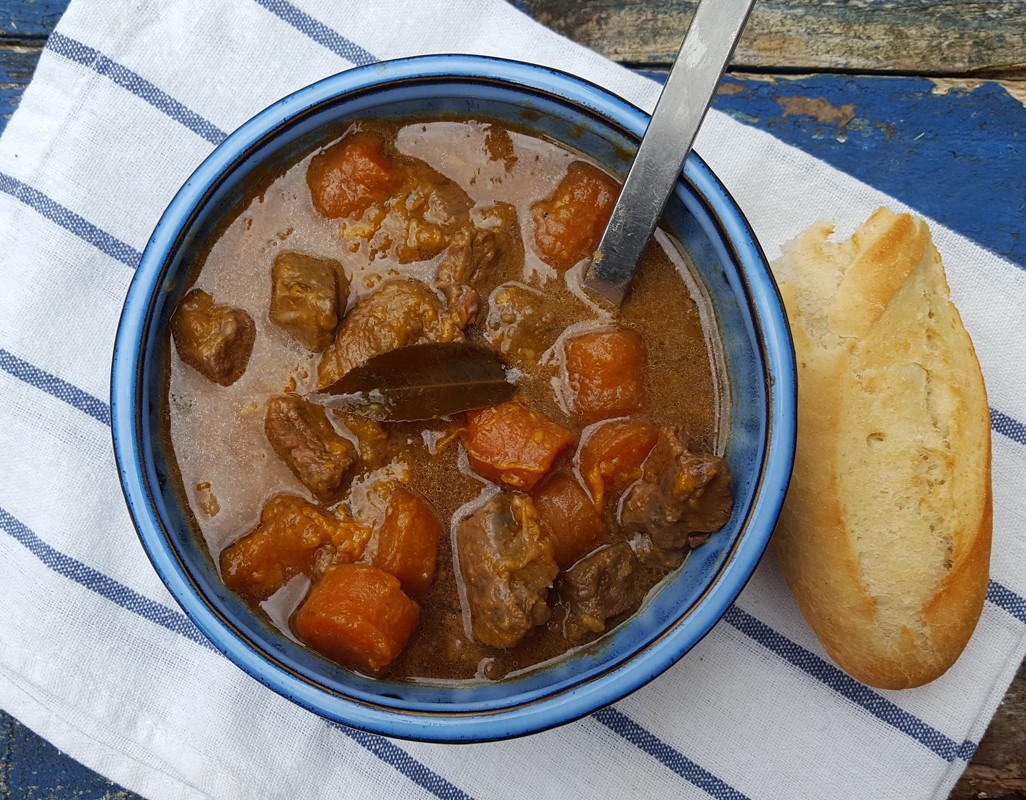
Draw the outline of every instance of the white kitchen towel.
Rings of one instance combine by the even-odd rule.
[[[875,691],[856,683],[832,665],[805,624],[769,556],[723,621],[674,668],[616,705],[563,728],[505,743],[459,746],[393,741],[331,724],[267,690],[217,653],[182,614],[155,574],[138,541],[122,500],[110,444],[108,386],[112,344],[124,295],[150,231],[177,188],[223,136],[269,103],[314,80],[373,60],[437,52],[483,53],[541,63],[582,75],[650,110],[659,87],[546,30],[500,0],[392,0],[387,4],[346,0],[74,0],[43,52],[35,77],[0,144],[0,706],[88,766],[150,798],[558,798],[690,797],[737,798],[945,798],[971,756],[1026,650],[1026,343],[1026,271],[935,223],[932,227],[961,313],[979,351],[989,391],[994,431],[994,544],[990,595],[974,637],[954,669],[930,686],[905,692]],[[819,217],[834,218],[847,234],[880,204],[903,205],[794,148],[717,113],[710,113],[696,146],[735,195],[772,259],[782,243]]]

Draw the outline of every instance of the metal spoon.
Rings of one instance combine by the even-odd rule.
[[[617,306],[622,304],[642,256],[682,169],[713,95],[745,26],[755,0],[701,0],[669,74],[626,180],[584,280],[585,287]]]

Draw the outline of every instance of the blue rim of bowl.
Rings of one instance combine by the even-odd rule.
[[[412,57],[355,68],[314,83],[274,103],[237,129],[206,158],[175,196],[153,231],[128,291],[115,342],[111,382],[112,436],[121,485],[138,535],[159,576],[191,620],[222,654],[257,680],[309,710],[341,723],[379,734],[428,741],[488,741],[532,733],[567,723],[621,699],[665,671],[708,633],[744,587],[761,558],[779,514],[790,477],[795,445],[796,371],[792,344],[782,301],[759,244],[737,204],[703,160],[692,151],[682,176],[719,232],[744,284],[766,375],[766,445],[758,487],[742,535],[714,582],[687,615],[688,625],[673,624],[631,658],[586,681],[526,703],[516,699],[492,709],[462,709],[458,703],[438,712],[408,711],[347,698],[328,691],[275,664],[242,638],[209,601],[199,595],[164,533],[142,465],[143,361],[141,357],[152,317],[151,295],[159,284],[171,254],[199,202],[239,161],[277,130],[323,106],[344,102],[347,96],[409,81],[460,81],[509,86],[578,106],[640,139],[649,119],[647,113],[591,82],[551,68],[485,56],[445,55]]]

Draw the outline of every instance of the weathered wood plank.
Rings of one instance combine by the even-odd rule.
[[[1026,74],[1026,4],[1019,0],[886,0],[846,0],[838,3],[819,0],[759,0],[734,58],[735,69],[778,71],[842,71],[945,75],[962,75],[984,71],[1010,76]],[[639,66],[670,63],[677,52],[697,0],[520,0],[515,4],[546,25],[622,63]]]
[[[1026,797],[1026,663],[1024,663],[998,710],[971,763],[950,796],[951,800],[976,800],[980,798],[992,798],[996,800],[1019,800]]]
[[[8,46],[0,45],[0,131],[1,133],[11,115],[16,108],[23,92],[31,78],[40,54],[39,47]]]
[[[0,36],[20,39],[45,38],[51,32],[68,5],[69,0],[0,0]]]
[[[865,78],[823,74],[800,76],[728,76],[721,85],[713,106],[751,127],[759,128],[912,206],[932,218],[1026,269],[1026,238],[1022,237],[1022,210],[1026,205],[1026,108],[1016,95],[1022,87],[989,81],[947,79],[940,84],[927,78],[894,76]]]
[[[5,756],[0,766],[0,798],[8,799],[27,798],[71,800],[142,800],[138,796],[118,786],[66,756],[50,744],[3,712],[0,712],[0,752]]]

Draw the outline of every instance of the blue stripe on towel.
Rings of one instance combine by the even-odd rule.
[[[218,652],[187,616],[148,598],[77,560],[62,553],[46,543],[24,524],[0,506],[0,527],[55,573],[72,580],[121,607],[213,651]],[[379,736],[333,724],[338,729],[381,760],[390,765],[414,782],[443,800],[470,800],[469,796],[393,743]]]
[[[470,800],[470,796],[411,756],[388,739],[383,737],[336,723],[329,723],[332,727],[336,728],[417,784],[443,800]]]
[[[93,48],[55,31],[47,40],[46,49],[93,70],[140,98],[209,142],[216,145],[227,137],[226,133],[205,118],[193,111],[135,72],[112,60]]]
[[[366,50],[300,9],[288,0],[254,0],[260,5],[318,43],[355,65],[360,66],[376,62],[378,59]]]
[[[950,763],[965,752],[975,751],[976,744],[968,741],[958,743],[845,673],[837,667],[787,638],[734,604],[723,617],[733,627],[809,675],[815,678],[879,719],[915,740]]]
[[[11,375],[63,401],[109,427],[111,423],[110,410],[107,404],[75,386],[55,376],[40,369],[5,350],[0,347],[0,368]]]
[[[988,585],[987,600],[1008,613],[1021,622],[1026,623],[1026,598],[1022,597],[995,581],[991,580]]]
[[[703,790],[717,800],[748,800],[747,796],[692,761],[677,750],[651,733],[614,707],[608,707],[595,712],[592,717],[618,735],[627,740],[677,774]]]
[[[1026,446],[1026,425],[992,408],[990,409],[991,425],[993,429],[1021,445]]]
[[[46,218],[134,270],[141,260],[141,253],[125,243],[112,236],[41,192],[10,176],[0,172],[0,192],[7,194],[31,208]]]
[[[154,601],[98,571],[48,545],[26,526],[4,509],[0,507],[0,525],[17,541],[27,549],[46,566],[56,573],[72,580],[123,608],[211,650],[217,650],[184,614]]]

